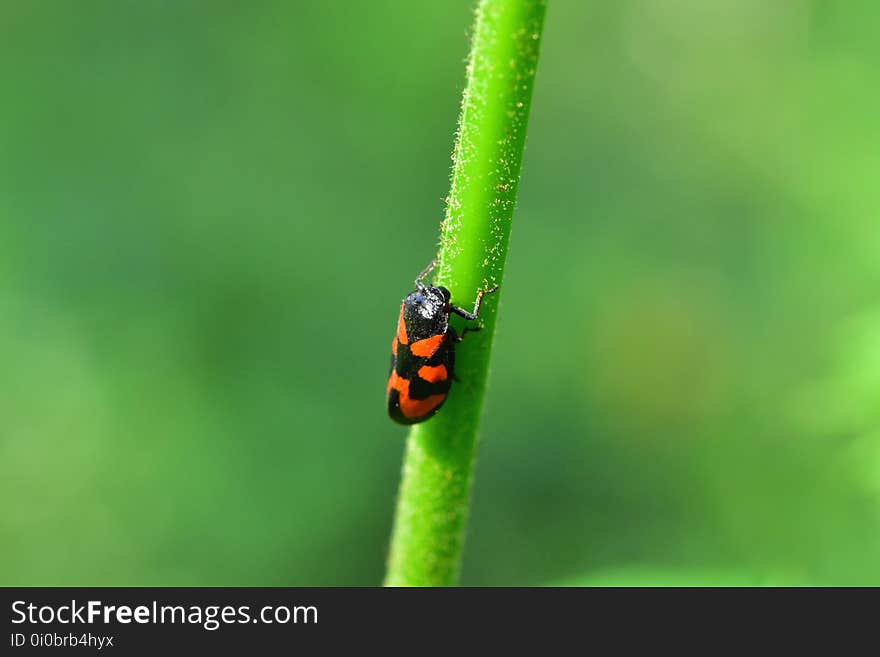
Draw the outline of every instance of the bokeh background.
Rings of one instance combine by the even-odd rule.
[[[384,415],[384,383],[399,301],[436,246],[466,57],[472,1],[279,2],[12,2],[0,3],[0,585],[373,585],[381,582],[405,434]],[[490,377],[462,582],[471,585],[622,584],[880,584],[880,123],[878,3],[733,0],[551,0]]]

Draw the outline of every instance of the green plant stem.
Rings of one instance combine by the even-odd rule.
[[[547,0],[482,0],[477,10],[455,150],[451,187],[441,234],[438,270],[434,283],[451,289],[455,304],[467,308],[479,291],[502,281],[520,171],[535,72]],[[408,438],[385,585],[396,586],[450,586],[458,581],[471,486],[474,455],[499,298],[504,286],[496,293],[485,297],[480,317],[483,331],[469,334],[456,351],[456,382],[442,411],[431,420],[413,427]]]

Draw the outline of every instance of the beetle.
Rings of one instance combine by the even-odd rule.
[[[498,286],[478,291],[473,312],[468,312],[451,304],[451,292],[443,286],[424,285],[423,280],[436,266],[436,258],[420,273],[415,282],[416,289],[406,296],[401,305],[396,334],[392,341],[391,363],[386,391],[387,408],[390,418],[399,423],[409,425],[421,422],[433,416],[445,402],[454,377],[455,346],[468,331],[476,331],[480,328],[465,328],[460,337],[449,323],[449,316],[453,313],[469,321],[477,320],[483,296],[496,291]]]

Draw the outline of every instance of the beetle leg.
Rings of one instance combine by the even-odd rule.
[[[477,332],[483,329],[480,325],[475,327],[466,327],[462,330],[460,334],[456,336],[456,343],[462,342],[464,335],[468,332]]]
[[[455,306],[450,306],[449,310],[469,321],[477,319],[479,312],[483,296],[495,292],[500,286],[496,285],[491,288],[478,291],[478,293],[472,314]]]

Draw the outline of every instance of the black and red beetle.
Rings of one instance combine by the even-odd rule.
[[[414,424],[432,417],[446,400],[454,375],[455,343],[462,341],[448,321],[451,312],[469,321],[477,319],[483,296],[497,290],[498,286],[478,291],[473,312],[468,312],[451,304],[451,293],[445,287],[425,285],[422,281],[434,268],[436,259],[415,279],[416,289],[404,298],[401,306],[396,334],[392,342],[392,356],[386,395],[389,416],[400,424]],[[466,327],[463,333],[479,329]]]

